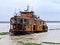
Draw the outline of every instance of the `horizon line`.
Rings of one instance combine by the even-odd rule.
[[[48,23],[60,23],[60,21],[45,21]],[[0,21],[0,23],[10,23],[10,21]]]

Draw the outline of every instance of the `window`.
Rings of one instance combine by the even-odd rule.
[[[23,21],[22,18],[21,20],[20,18],[19,23],[21,23],[22,25]]]
[[[25,19],[24,20],[24,24],[28,24],[29,22],[29,20]]]

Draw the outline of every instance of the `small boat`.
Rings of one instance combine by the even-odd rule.
[[[27,10],[21,11],[19,11],[19,16],[17,13],[15,16],[11,17],[10,22],[10,28],[9,32],[10,32],[15,35],[20,34],[29,34],[33,33],[46,32],[48,31],[48,27],[46,23],[47,22],[41,19],[36,15],[35,15],[34,11],[29,11],[27,7]]]

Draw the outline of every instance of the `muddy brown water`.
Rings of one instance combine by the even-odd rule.
[[[31,43],[35,43],[48,42],[53,42],[60,43],[60,30],[49,30],[48,32],[40,33],[36,33],[28,35],[24,35],[16,36],[10,36],[9,34],[7,35],[0,35],[0,45],[20,45],[18,44],[19,40],[21,42],[27,43],[30,42]],[[2,31],[6,32],[7,31],[8,33],[9,28],[9,24],[0,24],[0,32],[4,32]],[[48,24],[49,28],[59,28],[60,27],[60,23],[58,24],[54,24],[56,23],[52,24],[52,27],[51,24]],[[44,43],[43,45],[45,45]],[[47,45],[47,44],[46,43],[46,45]],[[50,44],[49,43],[49,45],[50,45]]]
[[[19,40],[21,42],[27,43],[30,42],[31,43],[35,43],[48,42],[59,42],[60,44],[60,37],[59,33],[60,35],[60,30],[57,31],[55,30],[52,31],[51,29],[50,31],[42,33],[36,33],[28,35],[13,36],[7,35],[0,36],[1,40],[0,38],[0,44],[3,45],[18,45]]]

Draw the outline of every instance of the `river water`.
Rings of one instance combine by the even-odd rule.
[[[31,43],[35,43],[48,42],[53,42],[60,43],[60,23],[46,23],[48,24],[48,28],[49,28],[48,32],[40,33],[36,33],[28,35],[15,36],[5,35],[1,36],[0,34],[0,38],[3,38],[1,39],[0,40],[0,45],[18,45],[19,40],[21,42],[27,43],[30,42]],[[10,24],[8,23],[0,23],[0,32],[8,32],[10,28]],[[44,43],[44,45],[45,45],[45,44]],[[47,45],[47,44],[46,43],[46,45]]]

